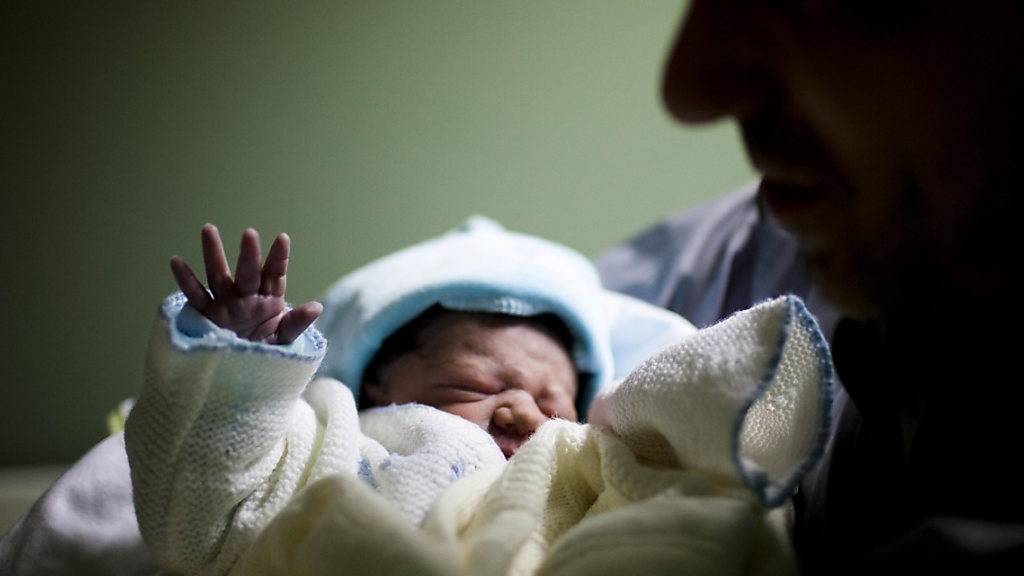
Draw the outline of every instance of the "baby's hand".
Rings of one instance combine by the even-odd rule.
[[[282,232],[274,241],[262,269],[260,267],[260,246],[258,233],[252,227],[243,231],[234,280],[231,275],[217,228],[211,224],[206,224],[201,233],[204,259],[210,293],[206,290],[183,259],[177,256],[172,257],[170,264],[175,280],[193,308],[220,327],[232,330],[241,338],[275,344],[288,344],[301,334],[322,312],[322,306],[316,302],[309,302],[290,310],[285,310],[286,275],[290,249],[290,238]]]

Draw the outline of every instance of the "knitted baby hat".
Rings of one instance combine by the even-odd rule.
[[[612,356],[605,294],[593,265],[582,255],[566,247],[536,237],[510,232],[491,219],[475,216],[450,232],[378,259],[346,275],[329,288],[322,301],[325,308],[317,324],[330,343],[320,374],[340,379],[358,398],[364,371],[386,338],[435,304],[454,311],[502,313],[517,316],[529,316],[552,313],[564,323],[573,337],[572,356],[578,371],[589,376],[581,385],[577,399],[579,414],[584,414],[595,393],[613,377]]]

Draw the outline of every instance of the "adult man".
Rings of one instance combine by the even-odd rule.
[[[735,270],[774,268],[776,288],[799,290],[802,270],[809,269],[814,287],[842,312],[832,344],[837,370],[851,401],[844,402],[831,454],[822,470],[808,479],[797,499],[796,542],[806,573],[860,572],[882,568],[1002,570],[1024,559],[1024,498],[1007,464],[1021,436],[1016,421],[1023,397],[1012,364],[1014,339],[1005,337],[1021,316],[1010,304],[1009,270],[1014,259],[1008,233],[1018,214],[1012,138],[1024,125],[1021,109],[1024,8],[1012,0],[966,4],[944,0],[895,2],[840,0],[786,2],[722,0],[693,0],[671,53],[664,77],[663,96],[669,111],[681,122],[703,122],[731,116],[738,121],[751,162],[763,174],[756,201],[797,239],[765,251],[758,241],[773,222],[733,227],[748,238],[723,252],[710,252],[704,234],[705,277],[719,279],[701,284],[718,292],[721,315],[758,295],[757,285],[736,288],[750,277]],[[650,267],[650,251],[695,250],[692,246],[657,246],[659,238],[673,238],[670,224],[605,257],[603,275],[611,284],[638,293],[641,275],[615,280],[630,255],[648,254],[646,269],[663,301],[692,316],[705,301],[691,297],[695,283],[670,268]],[[773,258],[797,252],[800,262],[781,263]],[[733,207],[717,215],[749,214]]]

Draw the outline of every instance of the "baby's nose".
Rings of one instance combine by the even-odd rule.
[[[538,406],[534,398],[528,393],[524,391],[510,391],[507,398],[502,399],[502,403],[494,411],[492,419],[494,425],[506,433],[524,436],[529,436],[548,419]]]

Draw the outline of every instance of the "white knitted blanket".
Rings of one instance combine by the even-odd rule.
[[[445,490],[418,528],[368,485],[347,474],[328,475],[308,487],[270,523],[232,571],[238,574],[532,574],[788,574],[796,572],[784,525],[785,503],[801,475],[819,456],[828,432],[832,369],[824,340],[800,300],[782,297],[736,315],[691,337],[644,362],[616,389],[599,398],[590,426],[554,420],[541,428],[505,466],[482,467]]]
[[[127,423],[125,436],[139,527],[157,562],[168,571],[187,574],[226,574],[272,518],[303,488],[321,479],[338,475],[358,482],[408,526],[418,526],[440,493],[459,478],[482,468],[502,468],[506,462],[500,450],[487,433],[466,420],[427,406],[405,405],[377,409],[358,414],[350,390],[331,378],[311,380],[326,346],[314,329],[286,348],[243,341],[229,331],[217,328],[185,305],[180,294],[166,300],[151,337],[143,388]]]

